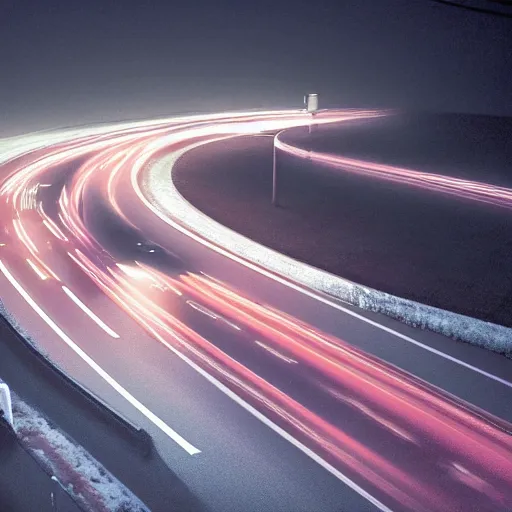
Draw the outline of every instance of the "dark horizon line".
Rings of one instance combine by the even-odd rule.
[[[512,13],[508,13],[482,7],[479,7],[462,4],[458,2],[449,0],[431,0],[431,1],[449,6],[467,10],[483,14],[512,19]],[[499,3],[505,5],[512,5],[512,4],[508,2],[507,3],[501,1],[496,3]]]

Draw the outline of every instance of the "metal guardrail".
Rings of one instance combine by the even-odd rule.
[[[0,321],[4,321],[9,329],[24,345],[37,358],[39,362],[56,374],[85,398],[93,405],[98,408],[107,412],[110,417],[115,423],[129,432],[131,436],[135,439],[137,444],[145,455],[149,454],[153,446],[151,436],[142,428],[136,425],[123,415],[112,407],[91,391],[77,381],[60,368],[54,364],[43,354],[38,350],[36,346],[19,333],[15,327],[4,316],[0,314]]]

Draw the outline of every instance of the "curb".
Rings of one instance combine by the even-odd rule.
[[[21,441],[11,424],[0,414],[0,453],[7,443],[14,443],[34,462],[41,472],[43,472],[49,479],[54,480],[54,475],[46,468],[40,462],[34,455]],[[72,494],[61,484],[61,491],[66,494],[76,507],[79,510],[85,511],[85,510]],[[51,496],[48,496],[49,500],[53,500]]]

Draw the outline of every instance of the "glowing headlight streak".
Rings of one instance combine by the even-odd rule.
[[[138,149],[137,147],[131,151],[127,151],[124,153],[118,154],[118,149],[115,150],[111,159],[118,159],[119,161],[114,168],[109,170],[109,175],[107,183],[107,194],[109,203],[120,218],[125,222],[131,226],[134,227],[133,225],[122,211],[118,204],[114,190],[119,174],[125,164],[129,161],[132,156]],[[108,161],[101,165],[107,166],[109,162]]]
[[[43,223],[54,236],[59,239],[66,242],[68,241],[67,237],[62,232],[58,226],[49,218],[45,218],[47,219],[43,219]]]
[[[144,269],[133,267],[126,264],[116,263],[116,266],[121,270],[127,275],[135,279],[148,279],[153,280],[150,274]]]
[[[44,262],[38,254],[39,252],[35,245],[30,238],[23,227],[21,221],[14,219],[13,221],[13,225],[18,238],[22,243],[29,251],[32,256],[36,261],[38,265],[43,268],[46,273],[57,281],[60,281],[59,277],[56,274],[49,266],[44,263]]]
[[[21,210],[25,210],[28,209],[26,205],[27,203],[28,190],[27,189],[23,189],[23,190],[21,193]]]
[[[22,224],[18,219],[14,219],[13,224],[15,231],[18,237],[22,242],[29,250],[33,255],[39,252],[35,245],[27,234]]]
[[[203,314],[212,319],[216,320],[220,317],[208,309],[193,301],[187,299],[186,304],[193,308],[195,310]]]
[[[140,143],[154,137],[154,134],[147,135],[139,135],[137,139],[131,138],[127,140],[123,139],[116,145],[114,150],[108,149],[101,152],[91,158],[81,166],[75,174],[71,187],[71,192],[68,194],[64,188],[59,201],[60,210],[59,217],[67,229],[82,243],[90,247],[94,242],[81,222],[80,205],[84,192],[85,187],[92,177],[100,172],[102,168],[111,169],[107,166],[114,164],[118,160],[120,167],[127,159],[122,157],[124,152],[129,157],[129,150],[131,146],[137,146],[136,142]],[[121,150],[121,157],[115,153]]]
[[[343,449],[344,443],[339,444],[333,440],[329,441],[320,434],[315,426],[309,424],[309,420],[300,419],[300,412],[312,414],[295,401],[291,401],[286,395],[270,385],[225,354],[185,325],[164,311],[160,310],[163,316],[161,320],[155,321],[155,314],[154,310],[141,309],[142,302],[134,298],[134,292],[122,293],[121,302],[131,311],[132,317],[148,328],[153,335],[167,346],[169,345],[165,338],[158,334],[158,329],[163,330],[166,335],[179,340],[181,347],[190,351],[204,362],[215,372],[228,379],[234,385],[242,390],[243,394],[248,393],[268,410],[277,415],[297,428],[330,454],[340,458],[346,463],[353,465],[367,477],[381,485],[393,488],[392,493],[418,507],[418,502],[410,498],[396,488],[396,482],[392,485],[385,483],[382,477],[378,476],[381,472],[376,469],[370,469],[375,461],[377,456],[371,451],[365,451],[364,463],[358,460]],[[269,390],[281,397],[296,413],[292,412],[288,406],[274,402],[273,396],[266,396]],[[332,434],[343,435],[334,428],[330,427],[318,417],[313,415],[314,421],[320,423],[330,430]],[[385,471],[395,474],[400,481],[406,477],[389,465]],[[261,392],[253,387],[251,383],[257,382]],[[363,457],[360,450],[364,450],[362,445],[356,444],[360,449],[358,453]],[[381,510],[389,510],[385,505],[380,504]],[[221,361],[216,362],[210,358],[213,356]],[[353,488],[358,486],[352,482],[348,481]],[[384,464],[384,460],[378,459],[380,463]],[[354,440],[350,440],[352,448]],[[340,475],[336,469],[335,474]],[[344,481],[348,480],[343,475]],[[296,418],[293,414],[299,414]],[[347,435],[344,439],[350,439]],[[201,352],[206,349],[206,353]],[[324,467],[328,464],[324,462]]]
[[[256,340],[255,343],[259,346],[266,350],[268,352],[287,363],[299,364],[297,363],[299,362],[282,354],[276,350],[260,341]]]
[[[26,261],[28,264],[40,278],[40,279],[45,280],[49,277],[42,271],[42,270],[38,268],[36,264],[34,264],[31,260],[27,258]]]
[[[456,450],[477,461],[481,469],[492,473],[497,470],[484,457],[479,460],[478,450],[484,447],[494,453],[493,457],[500,460],[498,466],[504,462],[507,456],[512,450],[512,443],[509,437],[503,437],[503,426],[498,425],[489,417],[485,418],[480,414],[470,410],[460,401],[443,397],[432,387],[427,385],[417,385],[414,379],[402,372],[395,371],[386,364],[368,364],[370,358],[363,358],[355,351],[344,351],[346,356],[341,358],[341,353],[331,349],[333,345],[314,343],[322,338],[311,336],[307,330],[303,330],[303,343],[296,330],[294,336],[287,332],[282,323],[273,325],[268,316],[262,321],[234,306],[231,309],[231,315],[244,322],[248,329],[254,329],[282,347],[289,353],[295,354],[295,358],[315,367],[351,392],[363,396],[365,403],[372,403],[385,410],[391,419],[395,414],[389,415],[390,411],[399,410],[398,417],[405,427],[394,431],[403,438],[405,431],[411,438],[410,429],[415,430],[423,438],[431,437],[444,444],[448,450]],[[229,305],[218,295],[210,296],[211,300],[207,302],[229,315]],[[396,422],[381,417],[378,422],[388,428]],[[208,291],[196,286],[203,293],[198,297],[204,302],[208,297]],[[490,424],[499,428],[491,437],[486,426]],[[260,305],[252,305],[252,311],[265,309]],[[194,295],[193,290],[187,287],[187,294]],[[500,446],[504,440],[509,442]]]
[[[69,204],[69,201],[66,186],[64,185],[62,189],[61,193],[59,197],[59,205],[61,210],[65,209]]]
[[[151,276],[156,283],[161,286],[163,290],[169,289],[170,290],[177,295],[181,297],[182,293],[178,288],[174,286],[170,279],[166,276],[156,271],[150,267],[141,263],[136,261],[135,264],[146,272],[150,276]]]
[[[435,405],[435,409],[442,411],[442,417],[455,416],[455,421],[463,423],[470,427],[478,426],[478,420],[491,423],[495,427],[512,435],[510,424],[506,428],[498,423],[493,423],[493,418],[487,415],[480,415],[478,410],[469,408],[461,401],[448,396],[440,396],[432,386],[423,383],[405,373],[370,356],[337,338],[317,333],[299,322],[265,306],[254,303],[230,290],[217,281],[212,282],[199,276],[189,274],[181,279],[186,283],[193,283],[192,288],[186,287],[189,294],[198,296],[202,300],[218,308],[226,304],[232,307],[232,313],[239,318],[241,314],[247,315],[252,326],[254,321],[264,329],[272,328],[274,333],[280,336],[288,333],[293,340],[305,340],[308,347],[314,348],[320,354],[324,354],[337,360],[345,366],[349,363],[361,375],[367,378],[373,375],[378,378],[373,382],[381,386],[385,383],[394,395],[409,399],[414,398],[426,403],[431,402]],[[198,283],[215,293],[196,295],[200,290]],[[225,314],[229,314],[229,310],[224,309]]]
[[[394,434],[409,442],[411,442],[419,446],[421,443],[407,431],[401,428],[394,423],[375,412],[371,408],[359,401],[350,398],[335,390],[328,389],[328,392],[341,401],[352,406],[362,413],[386,428]]]
[[[81,172],[77,182],[73,188],[74,199],[71,203],[73,204],[73,211],[63,212],[68,209],[70,203],[67,203],[65,191],[63,195],[64,199],[61,203],[62,215],[59,215],[62,222],[77,235],[81,238],[82,242],[86,241],[87,235],[80,226],[80,224],[77,220],[78,201],[87,180],[91,175],[93,171],[93,164],[89,162],[89,167],[88,171]],[[284,119],[284,121],[278,121],[277,125],[274,124],[276,119],[268,124],[268,128],[281,128],[283,125],[288,126],[297,124],[297,119],[300,119],[299,124],[304,124],[307,118],[303,115],[291,114],[287,112],[288,119]],[[211,127],[207,127],[195,129],[192,134],[195,136],[199,136],[219,129],[219,126]],[[248,116],[251,120],[260,119],[264,116],[260,114]],[[179,141],[184,137],[181,133],[177,140],[175,136],[167,136]],[[184,130],[186,136],[191,137],[190,130]],[[336,117],[340,118],[340,114],[331,117],[330,122]],[[157,149],[162,145],[157,145]],[[345,119],[345,115],[341,118]],[[220,131],[223,131],[221,126]],[[145,154],[149,154],[147,151]]]
[[[243,398],[245,396],[259,408],[263,408],[267,415],[280,423],[284,422],[294,434],[305,438],[306,443],[316,445],[316,450],[336,459],[357,472],[360,476],[402,503],[406,503],[415,510],[422,510],[418,496],[418,488],[413,498],[413,480],[409,478],[397,468],[383,460],[375,453],[323,420],[237,362],[206,340],[187,328],[173,318],[172,330],[168,330],[167,334],[174,337],[179,341],[182,348],[190,352],[224,381],[228,382]],[[338,471],[334,474],[343,477],[345,482],[353,488],[361,488]],[[390,510],[380,502],[379,509]],[[323,466],[329,468],[328,464],[324,461]],[[295,440],[295,445],[303,445]]]
[[[413,186],[490,204],[506,208],[512,208],[512,189],[489,184],[436,174],[417,171],[404,168],[349,158],[337,155],[310,151],[285,143],[276,137],[275,146],[282,151],[299,158],[306,159],[351,173],[375,177],[380,179]]]
[[[117,134],[108,133],[102,136],[96,135],[85,136],[81,139],[75,140],[62,147],[48,151],[41,157],[39,157],[30,164],[21,168],[15,169],[4,182],[0,190],[2,194],[14,192],[13,204],[17,204],[19,194],[26,188],[26,184],[31,180],[36,179],[38,175],[55,166],[64,164],[91,152],[100,151],[109,147],[115,142],[120,144],[129,141],[133,141],[141,137],[140,126],[139,129],[134,131],[121,131]],[[156,133],[164,133],[169,127],[160,127],[153,132]]]
[[[67,254],[83,271],[85,273],[90,277],[96,282],[99,280],[99,276],[91,270],[83,263],[76,257],[71,253],[67,251]],[[80,252],[77,248],[77,253],[80,254]]]
[[[318,464],[383,512],[392,512],[392,510],[328,462],[318,454],[265,415],[222,382],[226,379],[233,383],[237,383],[242,387],[247,387],[243,383],[221,367],[212,359],[199,351],[189,344],[180,348],[188,348],[190,356],[186,355],[174,346],[140,315],[134,315],[135,319],[144,327],[160,342],[214,386],[272,430],[301,451]],[[168,332],[181,345],[186,343],[177,333]],[[202,364],[196,363],[191,357],[198,358]],[[203,366],[207,367],[212,373],[205,370]],[[213,376],[212,374],[217,374],[219,378]]]
[[[60,221],[66,230],[70,232],[72,231],[72,229],[69,225],[68,222],[62,213],[63,212],[60,212],[57,214]]]

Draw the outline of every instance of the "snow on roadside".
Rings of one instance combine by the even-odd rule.
[[[93,512],[145,512],[149,510],[143,503],[97,461],[80,446],[75,443],[70,439],[39,412],[21,400],[13,393],[12,400],[13,404],[14,428],[21,442],[42,465],[48,473],[55,476],[63,486],[85,510]]]

